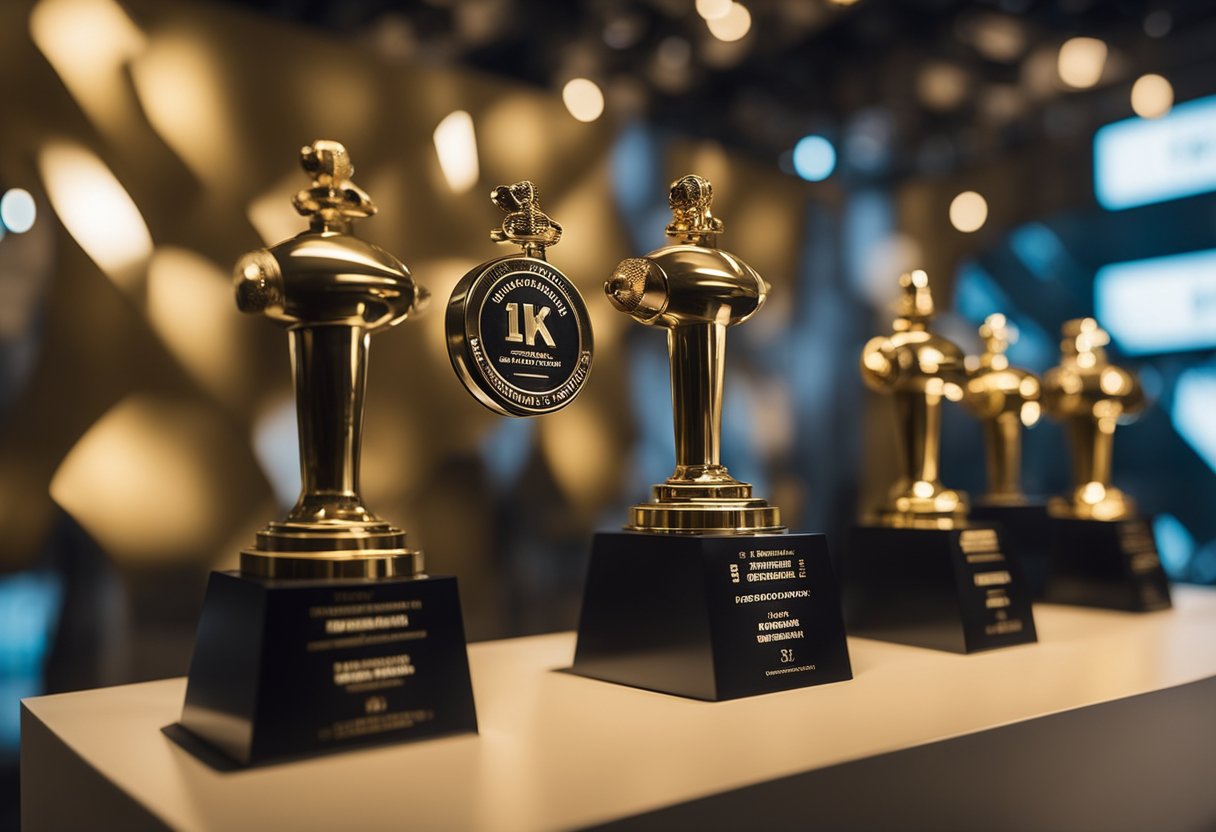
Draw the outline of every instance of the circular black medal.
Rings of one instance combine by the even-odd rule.
[[[446,325],[449,353],[455,371],[468,390],[485,406],[503,415],[530,416],[554,412],[573,401],[588,377],[592,359],[592,334],[587,309],[575,286],[562,272],[541,258],[515,255],[484,263],[466,274],[457,285],[447,308]]]

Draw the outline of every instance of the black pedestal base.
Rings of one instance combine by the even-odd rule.
[[[595,534],[572,672],[589,677],[702,700],[722,700],[851,679],[852,675],[834,578],[823,534],[736,536],[685,536],[621,532]]]
[[[1165,609],[1171,606],[1168,580],[1160,563],[1150,527],[1142,520],[1110,521],[1052,518],[1052,566],[1045,597],[1048,602],[1140,612]]]
[[[965,653],[1037,641],[1030,600],[1015,560],[1006,556],[996,528],[976,525],[967,528],[946,530],[855,526],[844,570],[844,611],[849,634],[904,644]]]
[[[242,765],[374,743],[410,740],[445,733],[477,730],[456,579],[451,576],[368,580],[276,580],[246,577],[232,571],[211,574],[191,665],[181,727]]]
[[[1005,554],[1019,564],[1024,585],[1032,601],[1044,598],[1051,564],[1052,532],[1051,520],[1045,503],[1038,502],[1021,505],[1000,505],[977,502],[970,511],[970,518],[978,525],[995,525],[999,530],[1001,543],[1006,547]]]

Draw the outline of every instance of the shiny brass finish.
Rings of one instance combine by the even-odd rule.
[[[492,241],[520,246],[523,254],[511,254],[481,264],[466,273],[454,288],[446,310],[445,325],[449,356],[458,378],[480,403],[499,414],[509,416],[536,416],[560,410],[574,400],[588,379],[593,357],[593,338],[589,313],[574,283],[546,259],[546,248],[559,243],[563,228],[540,209],[539,188],[529,180],[493,189],[490,200],[506,213],[500,227],[489,232]]]
[[[734,255],[716,248],[717,235],[723,231],[723,223],[711,214],[712,187],[708,181],[692,174],[674,182],[668,195],[674,218],[665,231],[675,242],[643,257],[622,260],[604,286],[611,305],[644,324],[664,326],[668,332],[676,454],[675,472],[664,483],[654,486],[652,501],[631,507],[628,530],[664,533],[705,534],[784,533],[777,508],[752,495],[752,486],[733,479],[719,457],[727,327],[744,322],[762,306],[770,288],[757,272]]]
[[[422,568],[422,553],[406,548],[406,534],[368,511],[359,494],[359,463],[369,342],[371,334],[390,328],[425,307],[429,293],[415,282],[408,269],[389,253],[352,235],[353,219],[372,216],[377,210],[368,196],[350,180],[354,169],[343,145],[321,139],[301,149],[301,164],[314,183],[292,199],[298,212],[309,218],[310,229],[273,247],[245,254],[235,266],[234,279],[238,307],[244,312],[263,314],[288,329],[297,405],[302,483],[301,496],[285,520],[272,522],[257,534],[255,548],[241,552],[242,573],[277,578],[383,577],[415,574]]]
[[[939,480],[941,400],[960,401],[968,378],[961,348],[928,329],[934,310],[926,272],[919,270],[900,276],[901,296],[892,334],[871,339],[863,349],[860,364],[862,378],[871,389],[891,395],[895,406],[897,447],[901,474],[873,518],[881,525],[897,527],[953,528],[966,519],[968,499],[963,492],[947,488]]]
[[[1005,352],[1016,341],[1017,333],[1002,313],[988,316],[978,331],[985,342],[985,350],[977,360],[967,384],[963,403],[983,424],[987,449],[988,491],[980,500],[989,505],[1025,505],[1028,501],[1021,487],[1022,428],[1035,425],[1040,417],[1040,382],[1033,373],[1010,365]]]
[[[500,228],[490,231],[492,241],[519,244],[526,256],[544,259],[545,248],[557,244],[562,237],[562,227],[541,210],[539,190],[533,182],[525,180],[508,186],[500,186],[491,191],[491,201],[506,213]]]
[[[1049,502],[1049,510],[1056,516],[1110,521],[1126,519],[1135,515],[1134,502],[1111,483],[1113,438],[1117,423],[1132,421],[1145,407],[1145,399],[1141,386],[1133,374],[1108,362],[1104,348],[1110,338],[1092,318],[1069,320],[1062,326],[1061,364],[1046,373],[1043,386],[1043,406],[1048,415],[1063,422],[1069,434],[1073,460],[1075,488],[1069,498],[1058,498]]]

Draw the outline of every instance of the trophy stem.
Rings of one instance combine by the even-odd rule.
[[[361,434],[370,332],[358,327],[338,325],[293,328],[289,334],[297,405],[302,488],[300,499],[287,519],[291,521],[314,522],[326,519],[369,520],[371,516],[360,504],[358,489]]]
[[[1006,412],[984,421],[988,462],[988,497],[1000,500],[1022,499],[1020,470],[1021,464],[1021,425],[1019,413]]]
[[[720,463],[720,444],[726,336],[726,325],[719,323],[697,323],[668,329],[668,342],[671,371],[676,461],[676,468],[672,480],[694,479],[707,474],[726,474]]]
[[[1091,482],[1107,487],[1111,485],[1111,465],[1113,450],[1113,430],[1103,430],[1101,423],[1090,418],[1069,420],[1076,482],[1082,486]]]
[[[897,429],[897,445],[903,482],[923,482],[934,483],[938,481],[938,464],[940,448],[940,397],[917,391],[898,391],[894,395]]]

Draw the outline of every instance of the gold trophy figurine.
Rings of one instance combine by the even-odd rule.
[[[770,287],[750,265],[716,246],[725,224],[711,213],[712,185],[700,176],[688,175],[671,184],[668,200],[674,216],[666,231],[671,243],[642,257],[624,259],[604,284],[612,306],[643,324],[666,329],[670,362],[676,463],[672,476],[654,487],[652,501],[631,507],[624,531],[595,534],[573,670],[581,675],[699,699],[718,700],[849,679],[851,671],[831,564],[823,534],[786,534],[777,508],[754,496],[750,485],[734,479],[721,461],[721,428],[727,328],[747,320],[762,307]]]
[[[674,473],[663,483],[653,487],[653,501],[632,507],[626,529],[645,532],[704,534],[748,534],[785,532],[777,508],[752,495],[752,486],[734,479],[720,460],[722,406],[727,328],[745,322],[763,306],[770,287],[755,270],[735,256],[715,247],[724,223],[711,214],[712,186],[706,179],[690,174],[673,183],[669,199],[674,218],[665,230],[673,243],[642,257],[622,260],[604,286],[611,305],[642,323],[666,328],[670,362],[676,457]]]
[[[1029,595],[1021,581],[1018,563],[1007,557],[999,528],[986,523],[968,520],[968,495],[943,485],[939,472],[943,402],[963,400],[970,381],[962,349],[930,328],[935,309],[926,272],[918,270],[900,276],[901,293],[891,334],[870,339],[860,357],[860,372],[867,387],[889,396],[894,406],[899,475],[883,501],[853,533],[844,575],[844,607],[850,634],[964,653],[1036,641]],[[992,363],[1001,363],[1004,357],[993,354]]]
[[[1025,494],[1021,483],[1023,430],[1037,424],[1041,415],[1041,383],[1033,373],[1011,365],[1006,354],[1008,347],[1018,339],[1017,329],[1000,313],[988,316],[978,330],[986,348],[980,356],[967,358],[970,372],[963,403],[982,424],[986,449],[988,491],[974,501],[970,514],[972,521],[997,524],[1002,530],[1009,556],[1019,561],[1031,598],[1042,598],[1048,573],[1051,532],[1046,504]]]
[[[1010,365],[1005,351],[1017,338],[1017,332],[1002,314],[994,314],[987,317],[978,332],[986,345],[967,384],[964,404],[983,424],[987,456],[988,490],[979,501],[988,505],[1017,506],[1026,505],[1029,501],[1022,489],[1021,478],[1023,428],[1035,425],[1040,417],[1040,382],[1033,373]]]
[[[172,732],[190,749],[200,742],[245,765],[372,743],[403,741],[477,728],[456,579],[422,574],[422,553],[406,547],[406,534],[367,510],[359,493],[359,462],[370,335],[393,327],[426,305],[427,295],[397,258],[352,234],[353,221],[374,215],[376,206],[352,180],[354,170],[343,144],[319,139],[301,150],[300,160],[313,185],[294,196],[293,204],[310,228],[280,244],[241,256],[234,273],[237,306],[244,312],[264,315],[288,330],[298,417],[302,491],[288,516],[257,533],[255,546],[241,553],[239,572],[211,573],[195,644],[181,721]]]
[[[1061,363],[1044,375],[1044,412],[1064,424],[1071,445],[1074,488],[1069,496],[1053,498],[1048,505],[1053,527],[1052,571],[1045,595],[1048,601],[1135,611],[1159,610],[1171,606],[1168,583],[1157,553],[1151,529],[1137,513],[1134,502],[1112,483],[1113,437],[1118,424],[1133,421],[1147,405],[1142,389],[1134,374],[1110,363],[1104,349],[1110,339],[1093,318],[1069,320],[1062,326]]]
[[[1110,339],[1092,317],[1067,321],[1062,328],[1061,363],[1046,374],[1044,381],[1044,405],[1049,415],[1065,424],[1071,445],[1075,487],[1070,497],[1053,499],[1050,504],[1052,514],[1061,517],[1110,521],[1124,520],[1135,516],[1133,501],[1112,484],[1113,437],[1118,424],[1134,421],[1145,407],[1145,399],[1139,381],[1128,371],[1109,363],[1104,348]]]
[[[891,396],[895,409],[897,450],[900,475],[875,513],[880,525],[950,529],[966,519],[967,495],[945,487],[939,480],[941,429],[941,408],[943,400],[960,401],[967,380],[963,352],[958,346],[928,329],[935,311],[925,271],[917,270],[900,276],[901,295],[892,334],[871,339],[864,347],[861,358],[861,378],[872,389]]]
[[[241,552],[242,573],[266,577],[376,577],[417,574],[422,566],[421,553],[406,548],[406,534],[368,511],[359,494],[359,463],[370,336],[399,324],[426,305],[430,294],[415,282],[408,269],[392,255],[352,234],[353,220],[372,216],[377,211],[369,196],[350,180],[354,170],[344,146],[322,139],[301,150],[301,165],[315,181],[292,199],[296,210],[309,219],[309,230],[271,248],[249,252],[237,262],[234,273],[237,303],[242,312],[264,315],[288,329],[297,403],[302,492],[285,520],[273,522],[257,534],[256,548]]]

